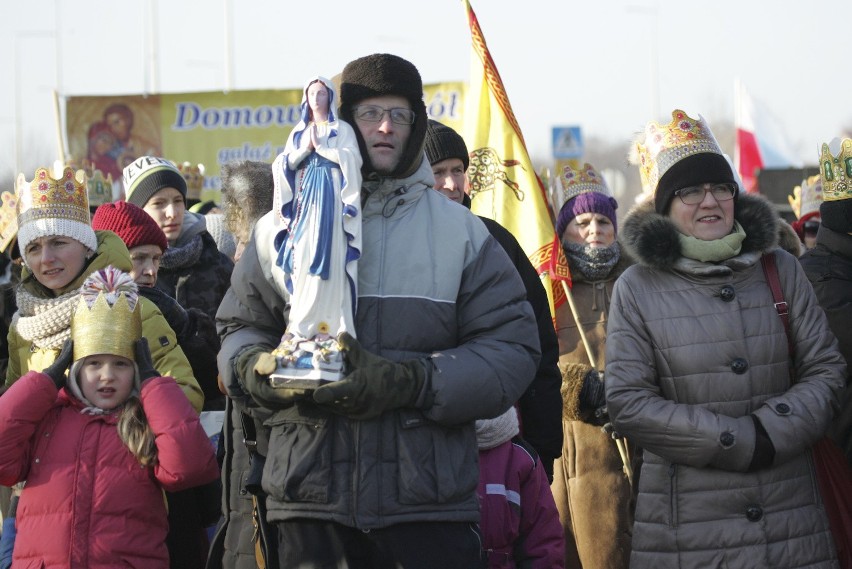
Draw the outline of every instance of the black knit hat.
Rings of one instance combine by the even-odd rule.
[[[425,149],[427,157],[431,165],[450,158],[459,158],[463,163],[465,171],[469,168],[469,154],[465,143],[462,137],[453,129],[437,121],[430,119],[428,121],[425,142]]]
[[[417,170],[423,158],[423,151],[427,120],[427,115],[423,97],[423,87],[420,75],[415,66],[403,58],[389,54],[373,54],[349,62],[343,70],[341,77],[340,100],[340,117],[354,127],[363,160],[362,173],[366,177],[374,172],[366,146],[353,118],[353,107],[365,99],[387,95],[394,95],[406,98],[415,114],[415,119],[408,142],[395,171],[391,173],[392,177],[408,177]]]
[[[723,155],[710,152],[705,152],[688,156],[678,161],[669,168],[659,181],[655,194],[655,209],[657,213],[666,214],[668,210],[675,191],[684,188],[709,183],[737,183],[730,165]],[[734,195],[735,201],[739,192]]]
[[[819,205],[820,224],[833,231],[844,234],[852,232],[852,199],[840,199],[842,200],[824,201]]]

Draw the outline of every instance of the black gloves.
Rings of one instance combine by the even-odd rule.
[[[243,387],[257,403],[269,409],[276,409],[290,406],[295,400],[306,397],[307,391],[294,389],[278,389],[271,387],[268,376],[276,369],[277,365],[276,357],[271,354],[273,348],[262,345],[257,345],[249,348],[240,353],[235,363],[236,374]]]
[[[139,370],[140,378],[140,383],[152,377],[159,377],[160,373],[154,368],[151,355],[148,344],[147,338],[143,337],[136,341],[134,348],[135,348],[136,363]]]
[[[758,470],[771,466],[776,453],[775,448],[767,432],[758,418],[753,414],[751,415],[756,431],[756,441],[754,453],[748,469],[748,473]]]
[[[52,364],[43,370],[43,373],[49,376],[57,388],[60,389],[66,385],[66,373],[72,361],[73,353],[73,341],[70,339],[66,339],[60,352]]]
[[[182,336],[188,323],[188,318],[187,311],[173,298],[161,290],[154,287],[138,287],[139,294],[150,300],[159,308],[169,325],[178,337]]]
[[[413,407],[426,381],[426,363],[418,359],[397,363],[375,355],[363,349],[354,337],[345,332],[337,338],[344,351],[350,373],[341,380],[323,385],[314,391],[313,398],[316,403],[327,407],[334,412],[354,419],[365,420],[377,417],[388,410],[404,407]]]
[[[605,387],[600,375],[596,369],[590,369],[585,375],[583,379],[583,383],[579,393],[579,411],[584,412],[600,409],[606,404],[605,395]]]

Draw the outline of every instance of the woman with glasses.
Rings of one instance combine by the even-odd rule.
[[[290,134],[284,150],[273,163],[274,189],[273,210],[281,217],[285,228],[276,238],[278,257],[276,263],[285,273],[285,285],[291,296],[287,329],[278,348],[273,351],[279,370],[276,374],[281,386],[304,387],[325,380],[339,379],[342,369],[342,359],[336,338],[343,330],[354,334],[353,309],[357,279],[357,262],[361,247],[360,210],[361,158],[355,133],[350,125],[338,119],[334,105],[335,91],[330,80],[318,76],[310,79],[303,90],[300,121]]]
[[[814,473],[810,449],[825,433],[845,383],[846,365],[824,315],[796,257],[777,247],[779,216],[764,198],[740,192],[731,168],[706,123],[677,109],[670,124],[649,123],[633,155],[651,196],[624,218],[621,241],[636,262],[615,283],[609,321],[606,354],[606,399],[615,430],[644,449],[632,540],[631,567],[699,568],[837,567],[835,549]],[[776,302],[770,285],[779,283],[784,302]]]

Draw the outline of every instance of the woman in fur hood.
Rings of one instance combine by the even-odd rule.
[[[643,142],[636,145],[642,177],[652,195],[625,218],[621,235],[624,246],[636,261],[616,282],[610,315],[606,356],[606,400],[616,430],[644,448],[632,543],[631,566],[697,568],[837,567],[836,552],[814,474],[810,448],[823,436],[845,382],[845,363],[797,258],[778,248],[778,216],[771,204],[759,196],[741,193],[733,172],[705,122],[676,109],[669,125],[648,124]],[[784,321],[779,316],[760,257],[773,257],[789,314],[790,347]]]

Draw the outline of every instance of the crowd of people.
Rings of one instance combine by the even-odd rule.
[[[797,219],[788,224],[762,195],[747,193],[705,120],[675,109],[670,122],[650,122],[634,141],[630,159],[640,170],[643,198],[624,214],[593,164],[566,166],[557,176],[564,198],[552,217],[573,281],[553,314],[541,278],[514,236],[496,221],[470,213],[469,151],[461,134],[427,116],[417,66],[393,54],[372,54],[347,63],[337,84],[318,76],[305,82],[299,123],[274,163],[243,161],[222,166],[222,204],[194,204],[198,170],[151,154],[121,159],[125,199],[89,208],[86,179],[71,168],[38,168],[31,183],[21,176],[16,189],[17,237],[5,250],[6,381],[0,399],[0,484],[6,487],[0,567],[190,569],[309,568],[517,568],[542,569],[851,567],[850,546],[835,523],[836,500],[824,484],[814,449],[837,448],[844,476],[852,459],[852,404],[846,390],[852,256],[852,139],[822,145],[819,175],[802,180],[789,199]],[[105,121],[90,137],[108,155],[115,150]],[[223,417],[213,443],[203,424],[204,412]]]

